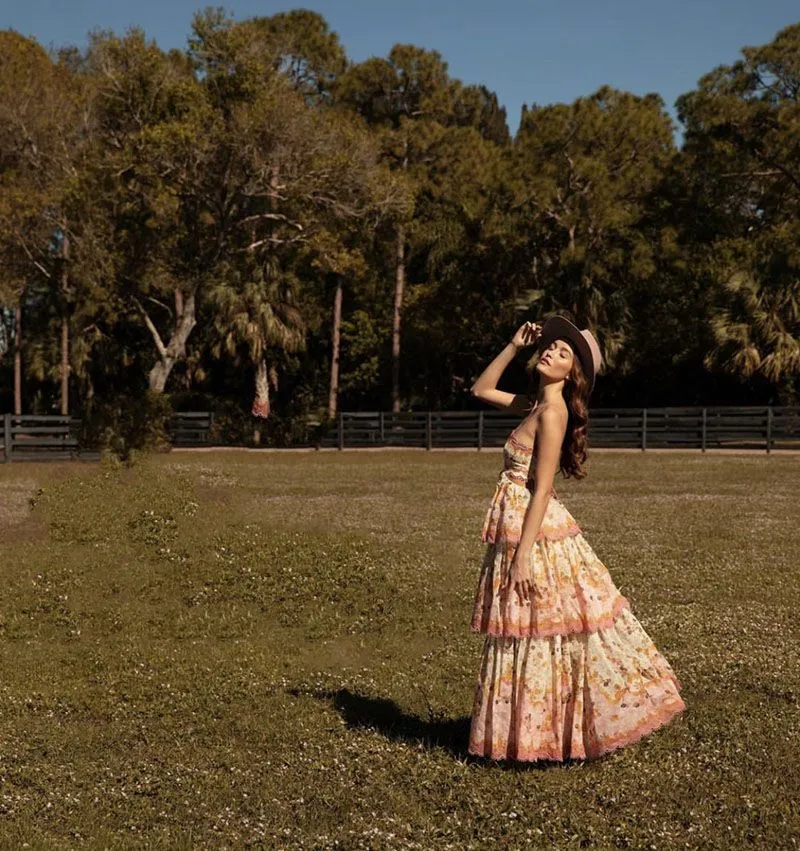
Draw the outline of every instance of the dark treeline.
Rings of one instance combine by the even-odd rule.
[[[573,103],[525,107],[514,139],[494,92],[453,79],[439,53],[398,43],[387,57],[352,63],[322,16],[305,10],[235,22],[217,9],[196,14],[187,50],[163,51],[141,31],[92,33],[85,51],[69,46],[50,52],[13,30],[0,31],[0,410],[29,413],[71,413],[108,435],[139,430],[172,409],[213,409],[230,433],[282,442],[306,438],[308,426],[344,409],[455,409],[471,406],[468,387],[523,321],[561,312],[596,333],[607,363],[592,399],[593,406],[798,403],[800,360],[800,24],[783,29],[768,45],[742,49],[741,59],[712,70],[676,102],[685,142],[677,148],[671,119],[657,93],[641,97],[605,86]],[[508,382],[524,382],[522,362]]]

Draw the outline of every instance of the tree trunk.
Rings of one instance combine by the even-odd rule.
[[[70,369],[69,358],[69,326],[67,293],[68,283],[68,264],[70,252],[69,237],[65,231],[63,238],[60,277],[60,287],[62,298],[61,336],[61,362],[60,366],[61,388],[61,399],[60,412],[62,416],[67,416],[69,412],[69,373]]]
[[[336,416],[339,387],[340,347],[340,332],[342,297],[342,282],[341,277],[337,275],[337,281],[334,302],[332,337],[332,351],[328,414],[331,419]]]
[[[14,334],[14,414],[20,416],[22,412],[22,401],[21,397],[22,391],[21,345],[22,333],[22,303],[23,293],[20,293],[19,299],[15,307]]]
[[[400,332],[403,297],[405,282],[405,228],[402,224],[397,227],[396,242],[396,278],[393,317],[392,342],[392,412],[400,412],[400,391],[399,386],[400,364]]]
[[[159,353],[159,361],[154,365],[149,374],[149,385],[151,390],[157,393],[163,393],[167,380],[175,363],[184,358],[186,353],[186,344],[192,330],[196,326],[195,303],[195,293],[191,292],[184,297],[183,291],[175,290],[176,323],[175,327],[167,345],[165,346],[157,330],[147,314],[143,310],[146,325],[150,330]]]
[[[254,401],[251,410],[251,415],[257,418],[266,419],[270,413],[269,386],[269,377],[266,359],[263,355],[260,361],[256,364]],[[270,169],[270,190],[269,205],[270,211],[274,213],[277,209],[277,199],[279,168],[278,164],[273,164]],[[261,440],[261,428],[256,424],[253,434],[253,445],[259,445]]]
[[[2,329],[3,341],[3,346],[0,350],[0,365],[2,365],[5,356],[11,349],[11,341],[13,337],[13,331],[14,321],[13,316],[9,317],[6,311],[0,309],[0,328]]]
[[[270,412],[268,373],[266,359],[262,357],[260,361],[257,365],[255,377],[255,396],[251,412],[254,417],[267,418]]]
[[[63,315],[61,321],[61,377],[60,412],[62,416],[68,416],[69,412],[69,338],[68,319],[66,315]]]
[[[400,370],[400,331],[406,272],[405,261],[405,226],[401,222],[397,229],[395,250],[396,274],[392,338],[392,412],[400,412],[400,390],[399,386]],[[404,141],[404,154],[401,168],[405,172],[408,167],[408,156],[409,144],[407,134]]]

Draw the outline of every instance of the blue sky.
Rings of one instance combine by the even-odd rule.
[[[567,102],[607,84],[639,94],[658,91],[672,115],[675,97],[694,88],[700,76],[721,64],[730,64],[740,58],[741,46],[766,44],[784,27],[800,21],[800,4],[795,0],[577,0],[393,0],[310,0],[298,4],[252,0],[212,3],[181,0],[4,0],[0,6],[0,25],[37,38],[43,45],[85,44],[87,31],[99,26],[122,33],[130,25],[139,25],[164,48],[185,47],[193,13],[208,5],[221,5],[237,19],[306,7],[321,13],[340,37],[349,57],[357,62],[374,55],[385,56],[394,43],[404,42],[440,51],[452,75],[468,83],[482,83],[495,91],[507,111],[510,130],[517,131],[521,104]]]

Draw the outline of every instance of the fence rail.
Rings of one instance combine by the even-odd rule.
[[[800,406],[722,406],[716,407],[600,408],[590,409],[588,435],[590,446],[613,448],[696,448],[704,451],[708,448],[761,448],[768,452],[777,448],[800,448]],[[519,416],[511,416],[501,411],[436,412],[379,412],[339,412],[335,426],[320,441],[320,446],[357,447],[380,446],[413,446],[431,449],[450,446],[483,448],[502,446],[511,430],[519,423]]]

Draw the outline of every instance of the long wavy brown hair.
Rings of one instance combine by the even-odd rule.
[[[588,475],[582,466],[587,457],[588,435],[588,413],[589,381],[583,370],[576,349],[569,340],[564,340],[573,350],[573,363],[564,385],[563,394],[568,410],[568,423],[561,449],[560,462],[560,471],[563,477],[581,479]],[[528,396],[532,407],[538,394],[540,375],[534,367],[542,353],[540,353],[527,364],[528,378]]]

